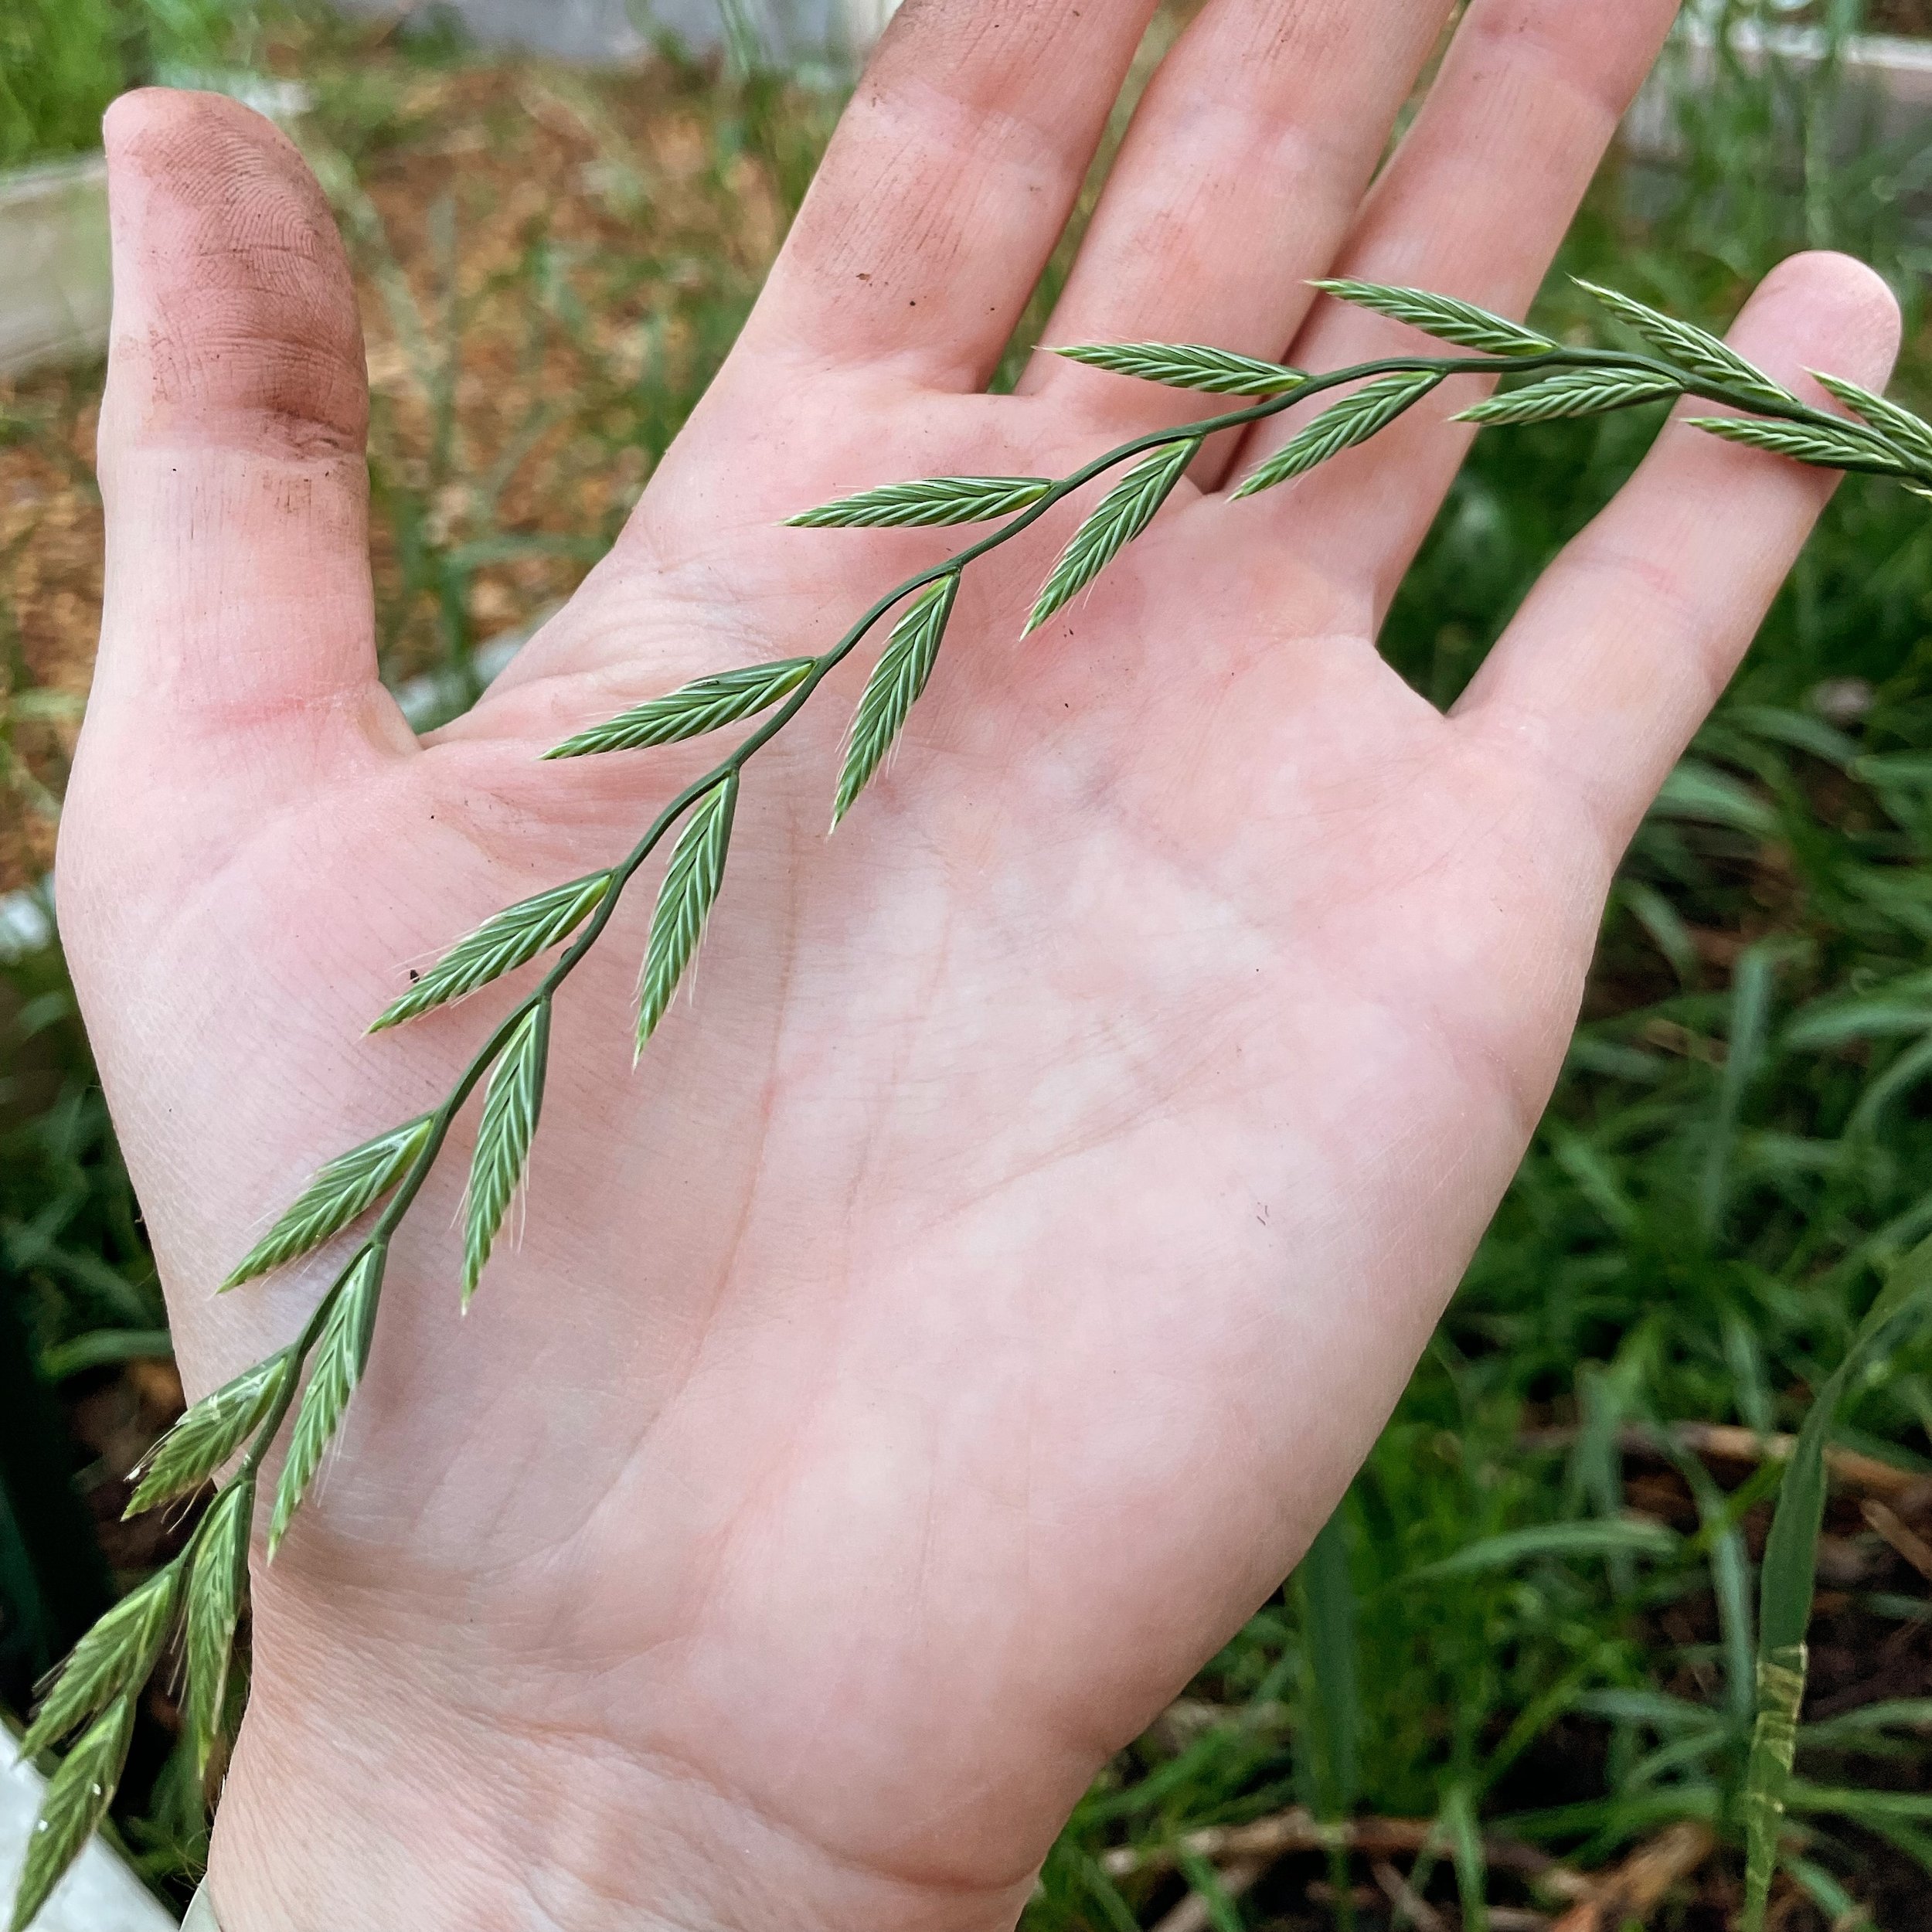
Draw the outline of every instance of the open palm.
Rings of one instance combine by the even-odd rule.
[[[399,1237],[369,1378],[325,1479],[257,1592],[256,1695],[217,1829],[213,1885],[229,1932],[327,1926],[976,1932],[1011,1925],[1053,1832],[1087,1781],[1281,1580],[1369,1447],[1519,1157],[1561,1060],[1612,867],[1639,814],[1740,655],[1828,487],[1815,474],[1676,430],[1536,592],[1454,715],[1436,713],[1376,656],[1376,624],[1459,458],[1462,395],[1294,486],[1233,505],[1220,482],[1259,447],[1209,449],[1165,515],[1089,594],[1023,644],[1020,622],[1070,512],[970,572],[937,670],[897,755],[833,840],[825,833],[855,663],[748,770],[728,876],[696,985],[631,1071],[628,1011],[648,908],[628,903],[561,999],[525,1225],[457,1321],[457,1145]],[[615,860],[708,747],[538,764],[565,733],[703,672],[823,649],[888,584],[946,552],[944,534],[789,531],[779,519],[840,492],[920,474],[1055,474],[1190,408],[1168,391],[1053,362],[1004,398],[981,389],[1063,220],[1148,11],[1147,0],[923,0],[886,36],[744,337],[605,563],[470,716],[419,745],[376,681],[366,546],[362,355],[346,273],[321,196],[283,139],[227,101],[134,96],[111,117],[117,315],[101,452],[111,554],[102,658],[60,849],[62,925],[196,1388],[284,1342],[331,1274],[328,1258],[215,1301],[223,1272],[321,1159],[434,1104],[504,1009],[501,990],[371,1039],[359,1031],[438,948],[511,900]],[[1307,277],[1345,270],[1521,310],[1674,9],[1473,0],[1419,119],[1370,192],[1389,126],[1451,11],[1444,0],[1211,0],[1152,83],[1048,338],[1199,340],[1326,368],[1413,342],[1395,325],[1308,301]],[[1786,379],[1810,362],[1882,379],[1895,321],[1881,285],[1842,259],[1808,257],[1760,293],[1736,339]]]

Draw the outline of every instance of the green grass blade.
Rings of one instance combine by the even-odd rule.
[[[308,1382],[300,1402],[276,1494],[268,1539],[268,1555],[271,1561],[342,1422],[367,1362],[386,1257],[385,1247],[372,1245],[360,1251],[332,1290],[329,1308],[316,1345]]]
[[[1932,1285],[1932,1240],[1927,1240],[1901,1260],[1859,1325],[1844,1359],[1814,1399],[1784,1473],[1761,1567],[1757,1716],[1744,1792],[1747,1847],[1744,1932],[1762,1932],[1787,1798],[1806,1672],[1805,1642],[1813,1602],[1818,1542],[1821,1530],[1827,1488],[1825,1452],[1840,1402],[1852,1378],[1902,1317],[1916,1312]]]
[[[89,1729],[60,1764],[49,1782],[29,1842],[13,1904],[10,1932],[25,1932],[60,1879],[84,1848],[105,1815],[122,1774],[134,1727],[136,1699],[131,1692],[119,1698]]]
[[[1693,757],[1683,758],[1667,777],[1651,809],[1651,818],[1723,825],[1763,838],[1777,835],[1778,818],[1759,794],[1742,780]]]
[[[1296,1573],[1295,1588],[1301,1611],[1305,1716],[1294,1740],[1307,1797],[1318,1815],[1334,1819],[1350,1815],[1360,1787],[1360,1743],[1362,1720],[1357,1648],[1357,1607],[1341,1509],[1337,1509],[1312,1543]]]
[[[168,1359],[173,1353],[172,1335],[167,1328],[104,1328],[88,1331],[66,1342],[55,1343],[41,1350],[40,1363],[44,1379],[50,1386],[94,1369],[138,1361]]]
[[[255,1483],[251,1476],[230,1484],[217,1498],[198,1533],[188,1587],[185,1621],[184,1725],[197,1770],[205,1774],[221,1724],[233,1647],[246,1580],[249,1540],[255,1501]]]
[[[1022,636],[1030,635],[1099,575],[1123,549],[1145,530],[1200,448],[1202,440],[1196,437],[1162,445],[1127,472],[1107,494],[1076,532],[1044,582],[1030,612]]]
[[[930,675],[961,581],[957,571],[937,580],[917,597],[894,628],[860,698],[835,791],[832,821],[835,829],[886,758]]]
[[[787,519],[791,527],[935,527],[988,521],[1030,507],[1053,487],[1052,479],[1028,477],[944,476],[893,483],[836,499]]]
[[[1554,350],[1557,344],[1539,332],[1464,301],[1421,289],[1379,284],[1345,278],[1317,281],[1311,285],[1339,300],[1417,328],[1440,340],[1478,352],[1501,355],[1537,355]]]
[[[1640,1725],[1666,1736],[1722,1730],[1721,1719],[1705,1704],[1659,1691],[1633,1687],[1612,1687],[1582,1692],[1573,1699],[1572,1707],[1579,1713],[1617,1723]]]
[[[1822,1519],[1825,1488],[1824,1453],[1843,1391],[1896,1321],[1918,1310],[1932,1284],[1932,1239],[1923,1242],[1896,1265],[1883,1290],[1861,1322],[1842,1362],[1823,1386],[1805,1420],[1785,1470],[1764,1554],[1760,1598],[1760,1648],[1784,1648],[1803,1642],[1809,1624],[1818,1535]]]
[[[740,781],[735,770],[699,798],[675,846],[657,900],[640,981],[635,1049],[640,1054],[665,1014],[696,950],[723,878]]]
[[[1605,1845],[1648,1835],[1661,1827],[1686,1818],[1715,1823],[1726,1813],[1728,1794],[1713,1781],[1684,1780],[1658,1788],[1633,1793],[1618,1791],[1609,1796],[1506,1816],[1495,1821],[1499,1829],[1536,1842],[1591,1835],[1598,1845]]]
[[[1143,1932],[1139,1921],[1100,1864],[1090,1857],[1080,1859],[1077,1872],[1081,1885],[1100,1912],[1111,1932]]]
[[[1206,1913],[1208,1926],[1214,1932],[1247,1932],[1240,1909],[1223,1882],[1222,1876],[1212,1862],[1182,1847],[1178,1856],[1178,1867]]]
[[[1486,1854],[1469,1786],[1459,1783],[1447,1794],[1440,1813],[1442,1827],[1449,1841],[1456,1875],[1464,1932],[1487,1932],[1488,1923],[1488,1878]]]
[[[1807,1666],[1806,1646],[1801,1643],[1760,1649],[1756,1672],[1756,1717],[1747,1764],[1744,1807],[1747,1834],[1747,1903],[1743,1921],[1748,1932],[1760,1932],[1777,1863],[1779,1839],[1795,1751],[1798,1719],[1804,1696]]]
[[[1884,1700],[1858,1707],[1834,1717],[1804,1726],[1800,1741],[1808,1749],[1855,1748],[1869,1746],[1893,1730],[1901,1730],[1923,1736],[1932,1735],[1932,1697]]]
[[[301,1196],[223,1281],[223,1289],[233,1287],[311,1252],[339,1233],[378,1201],[399,1180],[430,1132],[430,1117],[426,1114],[335,1158],[320,1169]]]
[[[482,1274],[507,1209],[523,1178],[540,1112],[547,1062],[551,1006],[548,998],[539,1001],[513,1029],[496,1061],[486,1090],[466,1196],[462,1298],[466,1308]]]
[[[1086,366],[1181,389],[1227,396],[1264,397],[1285,393],[1308,380],[1305,372],[1207,345],[1151,342],[1077,344],[1056,348],[1052,352]]]
[[[1750,1592],[1750,1564],[1744,1535],[1724,1495],[1698,1457],[1679,1451],[1670,1458],[1692,1493],[1699,1515],[1702,1539],[1706,1543],[1724,1665],[1725,1701],[1734,1723],[1741,1730],[1753,1719],[1756,1645]],[[1658,1431],[1661,1439],[1668,1443],[1668,1432]]]
[[[383,1030],[444,1004],[461,998],[526,963],[568,936],[601,900],[613,881],[607,870],[566,883],[502,910],[458,942],[370,1026],[370,1032]]]
[[[1911,1825],[1932,1824],[1932,1791],[1833,1787],[1794,1781],[1789,1790],[1790,1809],[1806,1815],[1826,1814],[1841,1816],[1872,1825],[1886,1821]]]
[[[1410,1573],[1410,1581],[1422,1581],[1464,1577],[1513,1568],[1537,1558],[1590,1560],[1626,1553],[1668,1559],[1681,1548],[1682,1539],[1665,1525],[1634,1517],[1532,1526],[1478,1539],[1449,1556]]]
[[[130,1516],[202,1487],[238,1451],[274,1403],[293,1367],[291,1352],[285,1349],[257,1363],[190,1407],[148,1454],[139,1467],[138,1483],[124,1513]]]
[[[1818,1907],[1832,1932],[1876,1932],[1876,1924],[1867,1909],[1845,1889],[1834,1875],[1811,1860],[1795,1857],[1786,1863],[1788,1873]]]
[[[1749,949],[1738,961],[1733,979],[1728,1043],[1719,1091],[1716,1117],[1699,1184],[1699,1199],[1702,1227],[1707,1237],[1716,1238],[1730,1192],[1731,1164],[1745,1094],[1764,1062],[1776,964],[1774,954],[1761,943]]]

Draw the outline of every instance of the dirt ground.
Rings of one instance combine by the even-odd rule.
[[[1866,13],[1870,31],[1915,36],[1932,36],[1932,0],[1872,0]]]

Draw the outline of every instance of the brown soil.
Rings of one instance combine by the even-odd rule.
[[[1866,0],[1860,25],[1864,33],[1911,37],[1932,37],[1932,0]],[[1813,24],[1827,14],[1826,0],[1815,0],[1813,4],[1799,9],[1787,17],[1801,24]]]
[[[93,482],[94,434],[98,398],[98,372],[51,373],[11,388],[0,383],[0,891],[40,875],[51,862],[56,801],[89,681],[101,600],[101,529],[99,498]]]
[[[1871,0],[1867,9],[1866,24],[1869,32],[1920,37],[1932,37],[1932,0]]]

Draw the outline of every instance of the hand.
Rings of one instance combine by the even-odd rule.
[[[857,662],[752,767],[697,987],[631,1071],[628,1006],[648,907],[641,893],[562,997],[525,1230],[456,1319],[457,1145],[398,1240],[371,1368],[338,1454],[271,1570],[257,1566],[255,1694],[216,1828],[212,1884],[228,1930],[988,1932],[1012,1925],[1053,1835],[1086,1783],[1281,1581],[1369,1447],[1519,1158],[1562,1058],[1613,866],[1646,804],[1740,655],[1829,486],[1799,467],[1669,429],[1637,478],[1549,572],[1453,715],[1439,716],[1376,658],[1376,626],[1464,448],[1454,395],[1300,485],[1236,505],[1216,495],[1238,452],[1213,448],[1152,532],[1043,633],[1017,638],[1070,512],[971,572],[937,672],[896,758],[832,842],[823,833]],[[1148,0],[915,0],[886,37],[743,338],[608,557],[471,715],[419,744],[377,682],[366,543],[363,359],[346,270],[321,196],[283,138],[225,100],[138,94],[110,117],[117,308],[100,451],[111,557],[101,657],[60,849],[62,927],[196,1390],[287,1340],[332,1273],[329,1258],[215,1301],[214,1284],[321,1159],[434,1104],[505,1005],[504,988],[373,1039],[360,1032],[420,961],[505,903],[612,860],[714,747],[542,765],[563,734],[702,672],[821,649],[889,584],[951,548],[947,535],[786,530],[779,518],[855,487],[936,472],[1056,473],[1199,402],[1046,358],[1012,398],[981,391],[1065,217],[1148,10]],[[1046,339],[1198,339],[1328,369],[1415,338],[1308,297],[1307,277],[1344,271],[1522,309],[1671,17],[1668,1],[1474,0],[1418,121],[1371,192],[1389,128],[1445,19],[1446,0],[1211,0],[1151,86]],[[1851,263],[1808,257],[1772,277],[1735,339],[1783,379],[1818,364],[1880,383],[1896,325],[1882,285]]]

